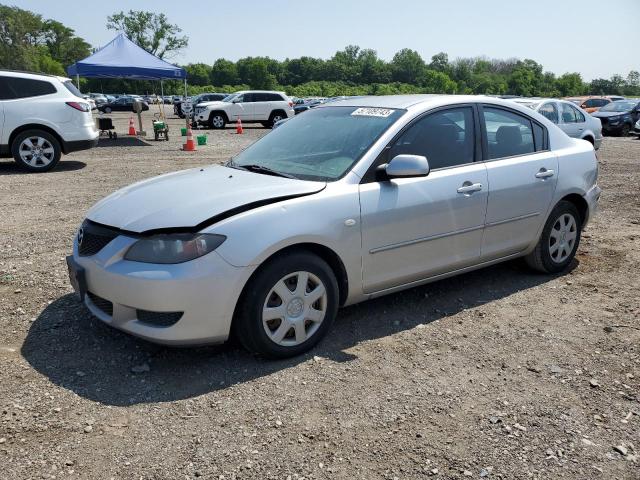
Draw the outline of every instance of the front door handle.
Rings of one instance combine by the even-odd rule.
[[[469,194],[478,191],[482,190],[482,184],[478,183],[472,183],[468,181],[465,181],[462,186],[457,189],[457,193],[464,194]]]
[[[546,168],[542,168],[539,172],[535,174],[535,178],[543,179],[551,177],[555,174],[554,170],[547,170]]]

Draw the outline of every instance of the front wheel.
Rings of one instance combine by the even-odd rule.
[[[624,137],[625,137],[629,136],[631,129],[630,125],[626,124],[624,125],[623,126],[619,136]]]
[[[13,142],[11,147],[14,160],[24,169],[33,172],[42,172],[50,170],[55,167],[61,157],[61,147],[59,141],[52,135],[46,131],[38,130],[28,130],[17,135]]]
[[[226,124],[226,120],[224,116],[220,114],[212,114],[209,121],[211,128],[216,129],[222,129],[224,128]]]
[[[111,107],[105,107],[104,109],[104,113],[109,114],[112,112],[112,111]]]
[[[525,257],[527,264],[533,269],[546,273],[558,273],[564,270],[573,261],[580,242],[582,223],[578,210],[573,203],[561,200],[552,211],[545,225],[538,243],[533,251]]]
[[[333,272],[327,263],[315,255],[304,252],[297,252],[275,258],[264,265],[246,287],[234,324],[234,334],[249,351],[276,358],[284,358],[300,354],[309,350],[321,340],[329,329],[337,313],[339,300],[337,281]]]

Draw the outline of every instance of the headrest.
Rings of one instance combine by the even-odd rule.
[[[522,144],[522,135],[519,126],[510,126],[504,125],[499,127],[496,133],[496,140],[499,145],[518,145]]]

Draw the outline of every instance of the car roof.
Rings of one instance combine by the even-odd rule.
[[[514,105],[513,99],[503,99],[481,95],[455,95],[433,94],[414,94],[410,95],[396,95],[374,96],[366,96],[333,101],[319,105],[317,108],[326,108],[332,106],[341,106],[364,107],[379,108],[408,109],[417,105],[428,107],[431,105],[436,106],[451,104],[472,103],[482,102],[499,105],[510,106]]]
[[[50,74],[31,72],[16,70],[2,69],[0,71],[0,75],[9,74],[5,76],[11,76],[20,78],[24,78],[43,79],[41,77],[54,78],[62,82],[68,81],[72,80],[69,78]]]

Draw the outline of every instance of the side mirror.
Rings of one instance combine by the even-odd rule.
[[[381,166],[381,167],[388,178],[399,178],[427,176],[430,171],[429,163],[426,157],[418,155],[401,154],[396,156],[387,164]]]

